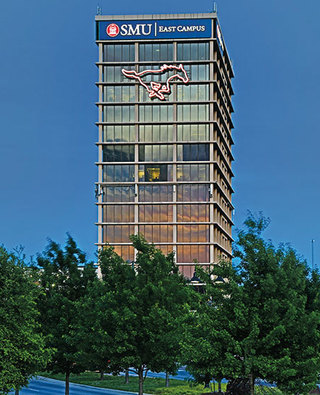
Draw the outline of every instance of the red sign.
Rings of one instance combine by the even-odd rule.
[[[111,37],[115,37],[119,34],[120,30],[117,24],[113,23],[111,24],[109,24],[106,29],[106,33]]]
[[[150,98],[156,97],[161,100],[165,100],[164,94],[171,94],[170,82],[175,79],[182,81],[186,84],[189,82],[189,78],[182,64],[178,66],[173,65],[169,65],[163,64],[159,69],[153,70],[146,70],[139,73],[134,70],[128,70],[122,69],[122,73],[128,78],[133,78],[137,80],[148,92]],[[150,84],[142,80],[144,76],[150,74],[164,74],[165,72],[173,70],[174,74],[167,78],[165,83],[151,81]]]

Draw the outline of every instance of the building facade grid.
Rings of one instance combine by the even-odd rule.
[[[216,14],[203,14],[213,20],[211,38],[151,40],[97,40],[99,51],[98,71],[100,76],[97,85],[99,90],[98,109],[98,179],[97,183],[98,207],[98,248],[110,243],[124,260],[135,261],[135,252],[129,240],[130,234],[141,232],[148,241],[152,242],[166,253],[174,250],[181,272],[189,278],[194,272],[195,262],[204,265],[214,264],[221,259],[232,259],[232,164],[233,158],[231,150],[233,143],[231,132],[233,125],[231,117],[233,110],[231,99],[233,92],[231,82],[233,71],[227,51],[222,51],[216,36],[217,22]],[[137,73],[147,70],[157,70],[164,64],[177,66],[182,64],[189,78],[188,85],[177,79],[172,81],[171,92],[164,101],[150,98],[146,89],[135,79],[126,78],[121,69],[133,70]],[[184,15],[160,15],[158,19],[199,18],[199,14]],[[163,74],[145,76],[146,83],[161,82]],[[97,21],[127,19],[127,16],[96,16]],[[130,20],[143,18],[140,16],[130,16]]]

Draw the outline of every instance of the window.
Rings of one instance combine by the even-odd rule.
[[[209,205],[207,204],[186,204],[182,205],[177,205],[177,222],[209,222]]]
[[[152,164],[148,165],[139,165],[139,181],[155,182],[162,181],[172,181],[172,165],[163,165]]]
[[[177,160],[180,161],[209,161],[209,144],[180,144],[182,145],[177,145]]]
[[[134,122],[135,120],[134,106],[104,106],[103,118],[103,122]]]
[[[106,182],[129,182],[134,181],[134,165],[104,165],[103,168],[103,181]]]
[[[155,162],[164,161],[172,161],[173,159],[173,145],[166,145],[162,144],[164,145],[140,145],[139,148],[139,161],[151,161]]]
[[[150,44],[139,44],[139,60],[142,61],[173,61],[173,43],[154,43]]]
[[[135,129],[134,125],[104,125],[103,128],[103,142],[134,142],[135,140]]]
[[[177,46],[177,59],[178,61],[187,60],[209,60],[210,57],[209,52],[209,44],[207,41],[206,43],[202,42],[200,43],[178,43]]]
[[[123,186],[114,185],[112,186],[104,186],[103,191],[104,189],[103,200],[105,202],[134,202],[135,198],[135,194],[134,187],[133,185]]]
[[[191,85],[177,84],[177,101],[208,101],[209,99],[209,85],[197,85],[195,84]]]
[[[139,185],[139,201],[142,202],[172,202],[173,200],[173,186],[171,185]]]
[[[130,235],[134,234],[134,225],[104,225],[103,228],[103,237],[104,243],[126,243],[130,242],[129,237]]]
[[[103,162],[130,162],[134,161],[134,145],[106,145],[108,146],[103,146]]]
[[[207,64],[195,64],[197,65],[184,64],[184,67],[191,81],[208,81],[209,79],[209,65]]]
[[[171,106],[165,105],[142,105],[140,106],[139,107],[139,121],[144,122],[149,122],[172,121],[173,119],[173,108],[171,104]]]
[[[114,246],[114,250],[118,255],[122,257],[122,258],[125,262],[127,261],[132,262],[134,259],[134,248],[131,246],[125,246],[121,245],[123,246]]]
[[[185,164],[181,165],[177,165],[177,180],[180,181],[208,181],[209,179],[209,165],[205,164],[201,165],[197,164],[193,165],[193,164]]]
[[[177,185],[177,201],[190,202],[205,201],[209,201],[209,184],[183,184],[181,185]]]
[[[118,222],[122,222],[126,223],[130,222],[134,222],[134,205],[104,205],[103,208],[103,222],[107,223]]]
[[[172,141],[173,139],[173,129],[172,125],[140,125],[139,128],[139,141],[142,142],[149,142],[168,141]]]
[[[103,48],[103,61],[106,62],[126,62],[130,61],[134,62],[135,60],[135,55],[134,44],[105,44]]]
[[[177,105],[177,120],[180,121],[209,121],[209,105],[205,104],[185,104],[183,105]]]
[[[190,225],[178,225],[177,228],[177,241],[180,242],[209,242],[209,225],[201,225],[194,224]]]
[[[205,245],[178,245],[177,248],[177,263],[187,263],[192,262],[195,260],[200,263],[209,263],[209,246]]]
[[[103,89],[103,101],[106,102],[134,102],[135,100],[135,86],[131,85],[132,86],[113,86],[109,85],[111,86],[104,86]]]
[[[139,221],[142,222],[172,222],[173,220],[173,206],[171,205],[140,205],[139,208]]]
[[[202,125],[178,125],[177,128],[177,140],[180,141],[209,141],[209,125],[204,124]]]
[[[139,102],[152,102],[154,101],[154,97],[152,98],[149,97],[149,93],[147,89],[144,87],[140,85],[139,86]],[[173,101],[174,96],[173,95],[173,94],[165,94],[164,97],[165,97],[165,101]],[[171,84],[171,93],[172,93],[173,84],[172,86]],[[165,81],[164,79],[164,81],[162,80],[164,83]]]
[[[131,70],[135,70],[135,66],[133,65],[123,65],[121,66],[104,66],[103,69],[103,75],[102,80],[105,82],[122,82],[133,83],[136,81],[133,79],[129,79],[122,73],[122,69]]]
[[[172,242],[173,240],[173,226],[171,225],[139,225],[139,233],[142,233],[147,241],[155,243],[168,242]]]

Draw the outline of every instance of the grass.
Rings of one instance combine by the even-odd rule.
[[[218,391],[218,386],[216,383],[214,388],[212,384],[210,389],[204,389],[203,385],[197,385],[180,380],[170,379],[170,387],[166,388],[165,385],[165,379],[157,378],[150,378],[146,377],[144,384],[144,393],[148,394],[165,395],[198,395],[208,392]],[[70,374],[70,382],[103,388],[122,390],[132,392],[138,392],[139,385],[137,377],[129,376],[129,384],[125,384],[124,380],[124,376],[117,376],[105,375],[104,380],[100,380],[100,374],[95,372],[87,372],[79,374]],[[255,391],[256,395],[282,395],[281,391],[275,388],[256,386]],[[66,377],[62,374],[54,374],[45,372],[41,372],[39,375],[50,378],[64,381]],[[222,391],[226,391],[226,384],[222,383]]]
[[[139,384],[138,377],[129,376],[129,384],[125,384],[124,380],[124,376],[117,376],[105,375],[104,380],[100,380],[100,374],[95,372],[87,372],[79,374],[70,374],[70,382],[104,388],[114,389],[134,392],[138,392]],[[144,384],[144,392],[148,394],[181,395],[188,395],[199,394],[212,391],[209,389],[204,389],[202,385],[191,385],[187,382],[182,380],[170,379],[170,388],[165,388],[165,379],[157,378],[150,378],[146,377]],[[38,375],[64,381],[66,377],[62,374],[55,374],[43,372]],[[225,390],[224,384],[222,390]],[[217,384],[216,389],[217,391]]]

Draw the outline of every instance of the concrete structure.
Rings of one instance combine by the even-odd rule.
[[[231,99],[233,92],[231,84],[233,70],[215,13],[203,14],[145,15],[96,16],[99,78],[97,85],[99,90],[98,113],[98,180],[97,184],[98,208],[98,247],[110,243],[125,260],[134,261],[135,253],[129,241],[129,235],[139,232],[165,252],[174,251],[181,271],[188,277],[192,277],[195,261],[202,265],[210,265],[222,258],[231,259],[232,195],[232,127],[231,114],[233,110]]]

